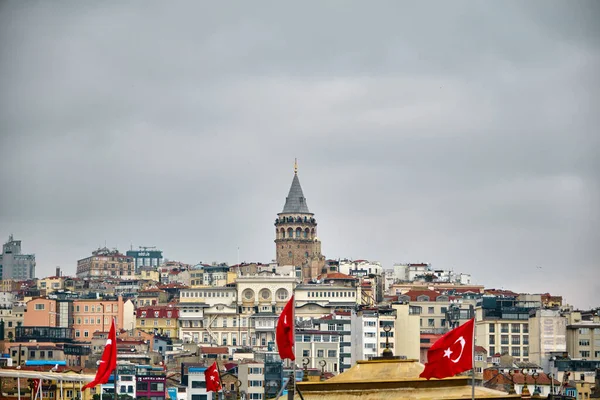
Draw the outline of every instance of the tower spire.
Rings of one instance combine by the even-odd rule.
[[[295,175],[297,175],[298,169],[297,157],[296,159],[295,157],[294,167],[294,171]]]

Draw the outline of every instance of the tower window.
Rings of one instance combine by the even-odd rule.
[[[308,258],[309,254],[308,252],[305,252],[305,257]]]
[[[291,250],[288,254],[288,257],[291,258],[292,258],[292,254]]]

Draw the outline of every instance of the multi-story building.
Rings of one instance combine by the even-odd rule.
[[[243,362],[238,365],[238,379],[241,381],[240,390],[246,393],[245,399],[252,399],[261,400],[265,398],[265,367],[263,362],[252,361],[248,362]]]
[[[8,242],[4,244],[2,254],[0,254],[0,278],[2,279],[27,280],[35,278],[35,269],[36,263],[34,254],[22,254],[21,249],[21,240],[14,240],[13,235],[10,235]]]
[[[206,367],[192,367],[190,366],[187,370],[187,374],[186,378],[187,382],[187,400],[211,400],[216,399],[215,392],[206,392],[206,384],[205,375]]]
[[[116,317],[117,328],[129,329],[135,328],[134,307],[130,299],[124,302],[122,297],[114,298],[99,299],[95,298],[87,299],[83,298],[74,299],[35,298],[27,303],[27,309],[24,316],[24,327],[50,327],[65,328],[72,332],[75,341],[90,341],[94,332],[105,332],[109,330],[112,319]]]
[[[249,325],[247,330],[249,341],[249,345],[257,347],[264,351],[268,348],[269,344],[275,342],[275,329],[278,318],[284,307],[291,297],[296,281],[293,271],[291,269],[288,274],[269,272],[263,272],[252,275],[240,275],[237,279],[237,304],[243,324],[244,319],[248,319]],[[243,343],[244,333],[244,325],[240,330]]]
[[[283,209],[275,221],[276,263],[281,266],[287,265],[298,266],[302,268],[302,279],[310,280],[322,273],[325,265],[325,258],[321,253],[321,243],[317,236],[317,221],[309,210],[298,177],[296,164],[293,180]]]
[[[591,313],[584,318],[582,312],[576,311],[567,314],[567,333],[566,341],[567,351],[572,358],[580,358],[590,360],[600,360],[600,309],[595,315]]]
[[[541,309],[535,310],[535,314],[530,315],[529,322],[529,349],[530,361],[540,366],[544,371],[548,371],[549,363],[553,353],[562,352],[567,352],[566,329],[566,318],[560,314],[558,310]]]
[[[381,308],[364,309],[352,313],[351,317],[352,347],[352,365],[360,360],[364,360],[381,355],[389,340],[389,348],[394,352],[395,342],[395,329],[396,311],[392,308]],[[384,327],[390,327],[387,333]]]
[[[378,261],[373,262],[365,260],[339,260],[339,272],[359,278],[362,283],[369,283],[374,303],[378,303],[383,300],[384,292],[384,284],[385,276],[381,265]]]
[[[418,314],[420,318],[419,326],[422,334],[442,334],[474,317],[474,307],[476,304],[476,299],[464,299],[458,296],[452,296],[432,290],[411,290],[403,294],[397,296],[397,300],[401,302],[408,303],[412,306],[412,310]]]
[[[482,346],[488,351],[488,355],[493,356],[498,353],[502,355],[507,354],[513,357],[514,361],[529,361],[529,314],[539,306],[517,301],[515,297],[484,296],[476,309],[476,344]]]
[[[117,250],[111,250],[106,247],[93,251],[91,256],[77,261],[77,277],[82,278],[101,278],[110,277],[120,279],[135,279],[134,258],[122,254]]]
[[[139,250],[130,250],[126,252],[126,256],[133,258],[135,272],[137,275],[142,267],[149,267],[155,269],[163,263],[163,254],[161,250],[157,250],[156,247],[145,247],[141,246]]]
[[[357,304],[362,304],[362,297],[361,288],[358,284],[358,279],[341,273],[334,272],[322,275],[322,282],[315,284],[309,283],[296,286],[295,293],[296,315],[299,319],[306,319],[317,318],[323,315],[329,314],[336,310],[345,310],[349,311],[356,308]]]
[[[155,333],[160,335],[174,338],[178,338],[178,308],[169,305],[167,306],[147,306],[136,308],[136,328],[149,333]]]
[[[307,330],[297,329],[295,340],[295,352],[296,360],[303,361],[305,358],[309,360],[308,368],[317,368],[321,369],[322,365],[321,362],[325,362],[324,369],[326,372],[339,373],[340,333],[336,331]]]
[[[322,331],[339,334],[339,373],[343,372],[352,367],[352,342],[351,319],[351,311],[338,311],[314,320],[314,325],[317,330]]]
[[[196,288],[182,289],[180,293],[179,310],[179,338],[186,342],[203,343],[214,345],[221,345],[238,344],[242,334],[241,330],[247,330],[249,325],[248,318],[241,319],[238,314],[237,303],[238,292],[235,287],[206,287],[204,288]]]
[[[0,337],[0,341],[4,340],[8,340],[10,341],[15,339],[15,328],[18,326],[23,325],[24,321],[24,315],[26,307],[23,303],[14,303],[9,306],[0,308],[0,319],[4,324],[4,337]]]
[[[136,368],[136,398],[147,398],[153,400],[166,400],[166,371],[161,367],[152,367],[148,365],[138,365]]]

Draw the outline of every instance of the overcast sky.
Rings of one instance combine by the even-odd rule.
[[[435,267],[471,273],[475,283],[522,292],[559,294],[580,308],[600,304],[600,184],[600,72],[600,1],[459,2],[337,1],[293,2],[219,2],[39,2],[14,0],[0,2],[0,240],[6,241],[10,232],[23,241],[23,251],[36,254],[38,276],[53,275],[55,265],[74,275],[77,261],[104,243],[125,252],[131,245],[158,246],[167,258],[190,263],[220,261],[236,263],[238,246],[241,260],[268,262],[275,257],[273,220],[283,207],[293,176],[294,157],[299,158],[299,175],[310,210],[315,213],[326,257],[380,260],[386,268],[397,262],[430,262]]]

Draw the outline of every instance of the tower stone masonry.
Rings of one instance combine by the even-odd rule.
[[[302,274],[303,280],[309,280],[318,276],[323,270],[325,263],[325,258],[321,253],[321,243],[317,235],[317,221],[309,210],[298,177],[296,164],[292,183],[282,212],[278,214],[275,225],[276,260],[279,266],[290,265],[302,267]]]

